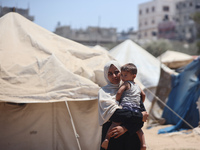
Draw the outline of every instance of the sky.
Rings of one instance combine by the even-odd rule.
[[[138,6],[143,3],[148,2],[153,0],[0,0],[0,5],[4,7],[14,7],[26,9],[30,7],[29,14],[34,17],[34,22],[40,26],[54,33],[59,21],[61,26],[71,26],[72,29],[81,29],[79,28],[85,29],[89,26],[98,26],[104,28],[111,28],[109,27],[117,28],[117,32],[126,31],[131,28],[137,31],[138,27]]]

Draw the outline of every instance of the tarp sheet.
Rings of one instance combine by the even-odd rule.
[[[194,127],[198,126],[199,118],[199,114],[196,101],[197,102],[198,101],[200,94],[200,56],[199,58],[195,60],[185,67],[185,70],[176,76],[172,75],[172,89],[169,96],[167,103],[168,106],[174,111],[182,118],[186,121],[193,127]],[[171,132],[185,128],[191,128],[176,115],[166,107],[165,106],[162,117],[166,119],[166,124],[172,124],[176,126],[169,127],[164,129],[160,129],[158,133],[164,133]]]

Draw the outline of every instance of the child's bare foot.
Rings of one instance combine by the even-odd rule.
[[[140,150],[146,150],[146,145],[144,143],[142,146],[141,144]]]
[[[109,141],[108,139],[105,139],[101,145],[101,147],[107,150]]]

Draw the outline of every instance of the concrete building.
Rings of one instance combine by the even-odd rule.
[[[133,28],[129,28],[127,31],[123,31],[119,33],[118,32],[118,36],[117,40],[119,43],[124,41],[128,39],[132,40],[133,41],[137,41],[138,37],[137,39],[137,33]]]
[[[141,39],[146,40],[144,39],[152,40],[157,39],[158,32],[158,28],[159,22],[160,24],[167,15],[169,21],[173,21],[176,11],[176,3],[184,0],[154,0],[152,1],[140,4],[139,6],[138,21],[138,38]]]
[[[182,40],[190,42],[192,42],[196,39],[197,33],[197,29],[195,23],[192,18],[192,15],[196,12],[200,12],[200,0],[183,0],[185,1],[178,2],[176,5],[176,12],[177,12],[175,16],[176,24],[176,29],[178,36],[178,40]]]
[[[70,39],[77,42],[87,45],[89,45],[93,46],[99,44],[106,44],[113,43],[117,42],[117,29],[115,28],[107,28],[93,27],[89,27],[86,29],[85,30],[81,29],[71,29],[71,27],[69,26],[59,26],[59,24],[56,28],[54,33],[66,38]]]
[[[1,17],[10,12],[16,12],[20,14],[25,17],[31,21],[34,21],[34,16],[30,16],[29,13],[29,8],[27,9],[18,8],[12,7],[4,7],[0,6],[0,17]]]

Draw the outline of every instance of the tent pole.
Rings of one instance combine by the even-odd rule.
[[[79,136],[76,131],[76,130],[72,116],[70,111],[69,106],[67,101],[65,101],[68,111],[70,118],[73,129],[75,136],[78,146],[79,150],[81,150],[80,143],[78,137],[79,139]]]

